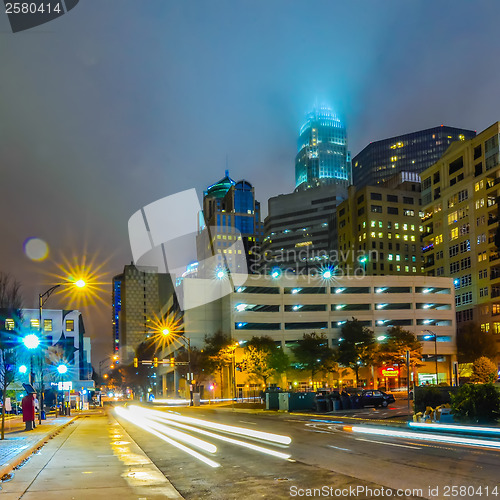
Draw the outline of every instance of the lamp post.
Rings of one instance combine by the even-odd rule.
[[[71,284],[77,286],[78,288],[82,288],[86,286],[85,280],[80,279],[70,283],[60,283],[53,286],[47,290],[43,293],[39,294],[39,327],[40,341],[42,340],[44,331],[43,326],[43,307],[46,302],[55,290],[63,285],[67,285]],[[41,420],[45,419],[44,404],[44,385],[43,374],[44,364],[43,353],[40,357],[40,397],[39,424],[41,424]]]
[[[70,398],[70,390],[68,386],[68,411],[66,412],[64,409],[64,381],[62,381],[62,388],[61,386],[62,392],[62,413],[65,414],[67,413],[68,416],[70,415],[70,410],[69,406]],[[61,376],[67,373],[68,369],[66,365],[65,364],[61,364],[57,366],[57,370],[58,372]]]
[[[424,330],[429,334],[424,336],[424,340],[428,340],[432,338],[434,339],[435,353],[435,367],[436,381],[436,385],[438,385],[438,368],[437,347],[437,334],[429,330]]]
[[[188,375],[186,378],[188,382],[190,382],[191,374],[191,352],[190,339],[182,335],[175,335],[167,328],[162,329],[162,335],[166,337],[170,336],[176,340],[181,340],[185,343],[187,347],[188,357]],[[190,389],[190,407],[192,404],[192,392]],[[175,365],[174,368],[175,371]],[[174,379],[175,382],[175,376]]]

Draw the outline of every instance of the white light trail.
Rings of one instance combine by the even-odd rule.
[[[254,438],[278,444],[289,445],[291,442],[291,438],[287,436],[264,432],[246,428],[221,424],[209,421],[197,419],[191,417],[187,417],[171,413],[165,413],[153,410],[146,410],[135,405],[131,410],[137,408],[142,412],[152,413],[155,415],[177,421],[211,429]]]
[[[495,434],[500,436],[500,428],[485,427],[471,426],[439,424],[433,424],[423,423],[411,422],[407,425],[414,428],[428,428],[437,430],[460,431],[472,432],[488,434]]]
[[[134,414],[134,419],[131,418],[130,411],[118,407],[114,409],[116,413],[123,418],[149,432],[164,441],[170,444],[194,457],[208,465],[214,468],[220,467],[220,464],[187,447],[164,435],[151,428],[150,426],[144,423],[140,424],[141,420],[140,415]],[[136,420],[139,419],[139,422]]]
[[[205,430],[183,424],[179,422],[169,420],[168,417],[157,416],[159,417],[150,417],[163,421],[167,421],[170,425],[174,425],[186,430],[188,430],[202,434],[206,436],[221,440],[229,443],[244,447],[266,454],[274,456],[278,458],[289,459],[291,455],[280,452],[249,443],[231,438],[226,436],[219,435]]]
[[[475,446],[500,449],[500,442],[496,441],[490,441],[471,438],[464,438],[453,436],[446,436],[434,434],[400,431],[387,430],[378,428],[370,428],[358,426],[346,427],[345,429],[353,432],[381,436],[398,437],[398,438],[430,441],[469,446]]]

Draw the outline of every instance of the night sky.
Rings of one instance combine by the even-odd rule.
[[[94,365],[111,351],[111,280],[131,259],[127,230],[128,218],[138,209],[164,196],[195,187],[200,195],[205,187],[223,177],[227,157],[231,178],[251,181],[266,212],[268,197],[293,191],[297,133],[304,115],[316,103],[329,103],[347,124],[349,148],[355,156],[368,142],[442,124],[481,131],[500,118],[500,66],[497,61],[499,1],[336,1],[254,0],[248,1],[82,0],[69,14],[38,28],[12,35],[5,13],[0,12],[0,225],[0,270],[11,273],[24,284],[25,307],[36,307],[37,295],[55,281],[47,274],[56,272],[63,259],[95,258],[96,263],[106,262],[102,299],[109,304],[83,308],[87,330],[93,339]],[[45,240],[51,249],[48,258],[38,263],[27,259],[22,243],[31,236]],[[75,307],[55,295],[46,307]]]

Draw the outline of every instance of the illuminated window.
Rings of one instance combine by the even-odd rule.
[[[410,228],[411,231],[415,231],[415,225],[411,225]]]
[[[365,228],[366,226],[366,221],[363,221],[362,227]]]
[[[375,232],[371,232],[371,237],[374,238],[376,237],[376,233]]]
[[[388,260],[391,261],[393,260],[393,254],[388,254]]]
[[[454,211],[448,215],[448,224],[450,225],[457,222],[457,211]]]
[[[31,328],[34,329],[39,329],[39,326],[40,324],[38,319],[31,319],[30,322]]]
[[[442,234],[438,235],[437,235],[435,239],[435,245],[437,245],[443,242],[443,238]]]
[[[74,320],[66,320],[65,330],[68,332],[70,332],[74,331]]]
[[[5,322],[5,330],[10,331],[14,330],[15,326],[15,324],[13,319],[6,319]]]
[[[475,208],[478,209],[484,207],[485,202],[484,198],[480,198],[482,199],[476,200],[475,204]]]
[[[47,332],[52,332],[53,330],[52,323],[52,319],[44,319],[44,331]]]
[[[453,240],[458,238],[458,228],[453,228],[450,233],[450,239]]]
[[[397,221],[394,225],[394,229],[399,229],[399,224]]]
[[[396,261],[400,261],[401,259],[401,258],[400,254],[396,254]]]
[[[372,220],[370,224],[371,227],[375,227],[376,225],[376,221],[374,220]]]
[[[422,232],[423,232],[424,229],[423,226],[419,226],[419,231]]]
[[[413,234],[411,237],[411,241],[413,242],[417,241],[415,239],[415,237]]]
[[[388,239],[392,239],[392,234],[393,233],[389,232],[387,234]]]
[[[381,232],[379,232],[378,235],[379,238],[383,238],[383,233]]]
[[[396,269],[398,272],[401,271],[401,267],[402,266],[398,265],[397,264]]]
[[[403,224],[403,230],[406,231],[408,230],[408,224],[404,223],[406,224]]]
[[[408,241],[408,236],[409,235],[405,234],[403,236],[404,241]]]
[[[383,228],[383,221],[379,221],[378,227],[381,228]]]
[[[414,265],[412,268],[412,272],[416,273],[416,268]]]
[[[493,333],[495,334],[499,334],[500,332],[500,322],[494,322],[493,325]]]
[[[396,239],[399,239],[400,237],[399,233],[396,233],[395,236]]]
[[[409,266],[405,266],[405,272],[409,272]]]

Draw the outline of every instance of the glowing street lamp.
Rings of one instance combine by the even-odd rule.
[[[23,343],[27,349],[28,349],[32,350],[37,348],[40,344],[40,338],[35,334],[27,334],[23,339]]]
[[[68,368],[65,364],[61,364],[57,366],[57,370],[60,375],[67,373],[68,369]]]
[[[25,374],[27,371],[27,366],[25,365],[20,365],[18,369],[21,374]]]

